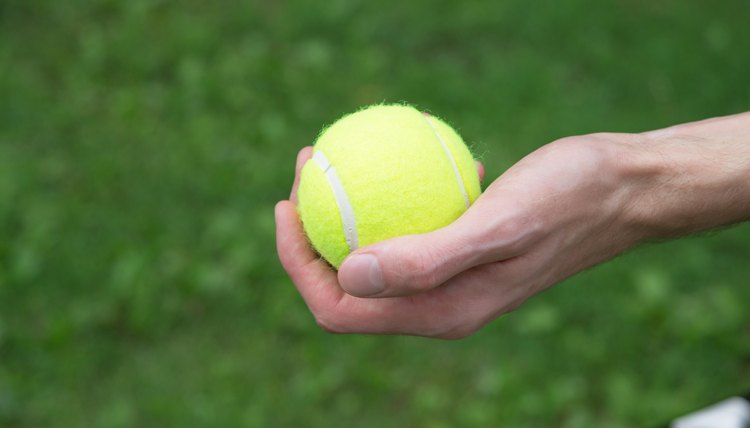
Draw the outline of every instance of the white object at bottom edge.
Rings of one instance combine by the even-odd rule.
[[[669,426],[672,428],[747,428],[750,424],[750,402],[738,397],[734,397],[718,403],[707,408],[677,419]]]

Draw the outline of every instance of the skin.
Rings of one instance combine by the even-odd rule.
[[[296,194],[301,166],[311,157],[312,147],[303,148],[297,157],[296,176],[289,200],[279,202],[275,208],[278,252],[282,264],[323,330],[336,333],[401,334],[453,339],[468,336],[492,320],[520,306],[528,298],[585,269],[612,258],[642,242],[662,240],[750,220],[750,112],[638,134],[601,133],[560,139],[535,150],[494,181],[462,217],[445,228],[427,234],[404,236],[361,248],[348,256],[337,273],[309,247],[296,211]],[[485,173],[478,163],[481,178]]]

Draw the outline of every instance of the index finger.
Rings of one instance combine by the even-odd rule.
[[[305,164],[312,156],[313,146],[307,146],[300,150],[297,157],[295,169],[295,177],[290,195],[290,200],[296,205],[298,201],[297,196],[297,190],[299,186],[299,183],[302,169]]]
[[[305,235],[294,204],[289,201],[281,201],[276,205],[275,212],[278,256],[284,268],[301,295],[313,313],[317,314],[337,305],[344,293],[339,286],[336,273],[311,247]]]

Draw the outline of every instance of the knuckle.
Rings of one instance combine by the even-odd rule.
[[[315,321],[319,328],[328,333],[335,334],[342,334],[347,332],[342,328],[341,324],[336,321],[330,314],[321,313],[314,314]]]
[[[439,333],[434,336],[434,337],[445,340],[458,340],[466,338],[472,335],[478,331],[480,327],[470,324],[454,326]]]
[[[455,314],[449,322],[445,324],[438,330],[433,332],[432,337],[447,340],[459,340],[471,336],[479,330],[486,324],[486,320],[482,317],[477,318],[473,317],[467,318],[460,312]]]
[[[430,250],[425,250],[402,259],[400,264],[401,276],[400,280],[405,286],[419,290],[423,290],[430,289],[436,286],[437,279],[436,270],[436,259]]]
[[[503,310],[503,315],[506,315],[516,311],[518,309],[523,305],[524,301],[525,300],[516,300],[507,305]]]
[[[561,138],[543,147],[543,153],[556,159],[567,158],[574,154],[578,158],[587,159],[592,161],[603,157],[609,145],[603,143],[610,140],[607,134],[602,133],[598,134],[593,134]]]
[[[596,133],[579,136],[567,137],[557,140],[547,146],[555,153],[559,151],[570,153],[577,153],[579,157],[586,159],[592,163],[600,163],[606,160],[615,144],[623,138],[620,135],[611,133]]]

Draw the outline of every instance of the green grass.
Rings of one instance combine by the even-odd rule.
[[[332,336],[320,331],[278,263],[274,249],[273,204],[288,195],[296,150],[312,142],[321,126],[367,103],[408,101],[451,120],[482,158],[490,179],[539,146],[562,136],[601,131],[633,132],[749,109],[750,9],[747,2],[645,1],[368,2],[333,0],[324,2],[86,1],[67,2],[10,0],[0,3],[0,425],[10,427],[248,426],[609,427],[649,426],[718,400],[750,385],[749,225],[664,244],[646,246],[544,293],[467,340],[452,342],[400,337]]]

